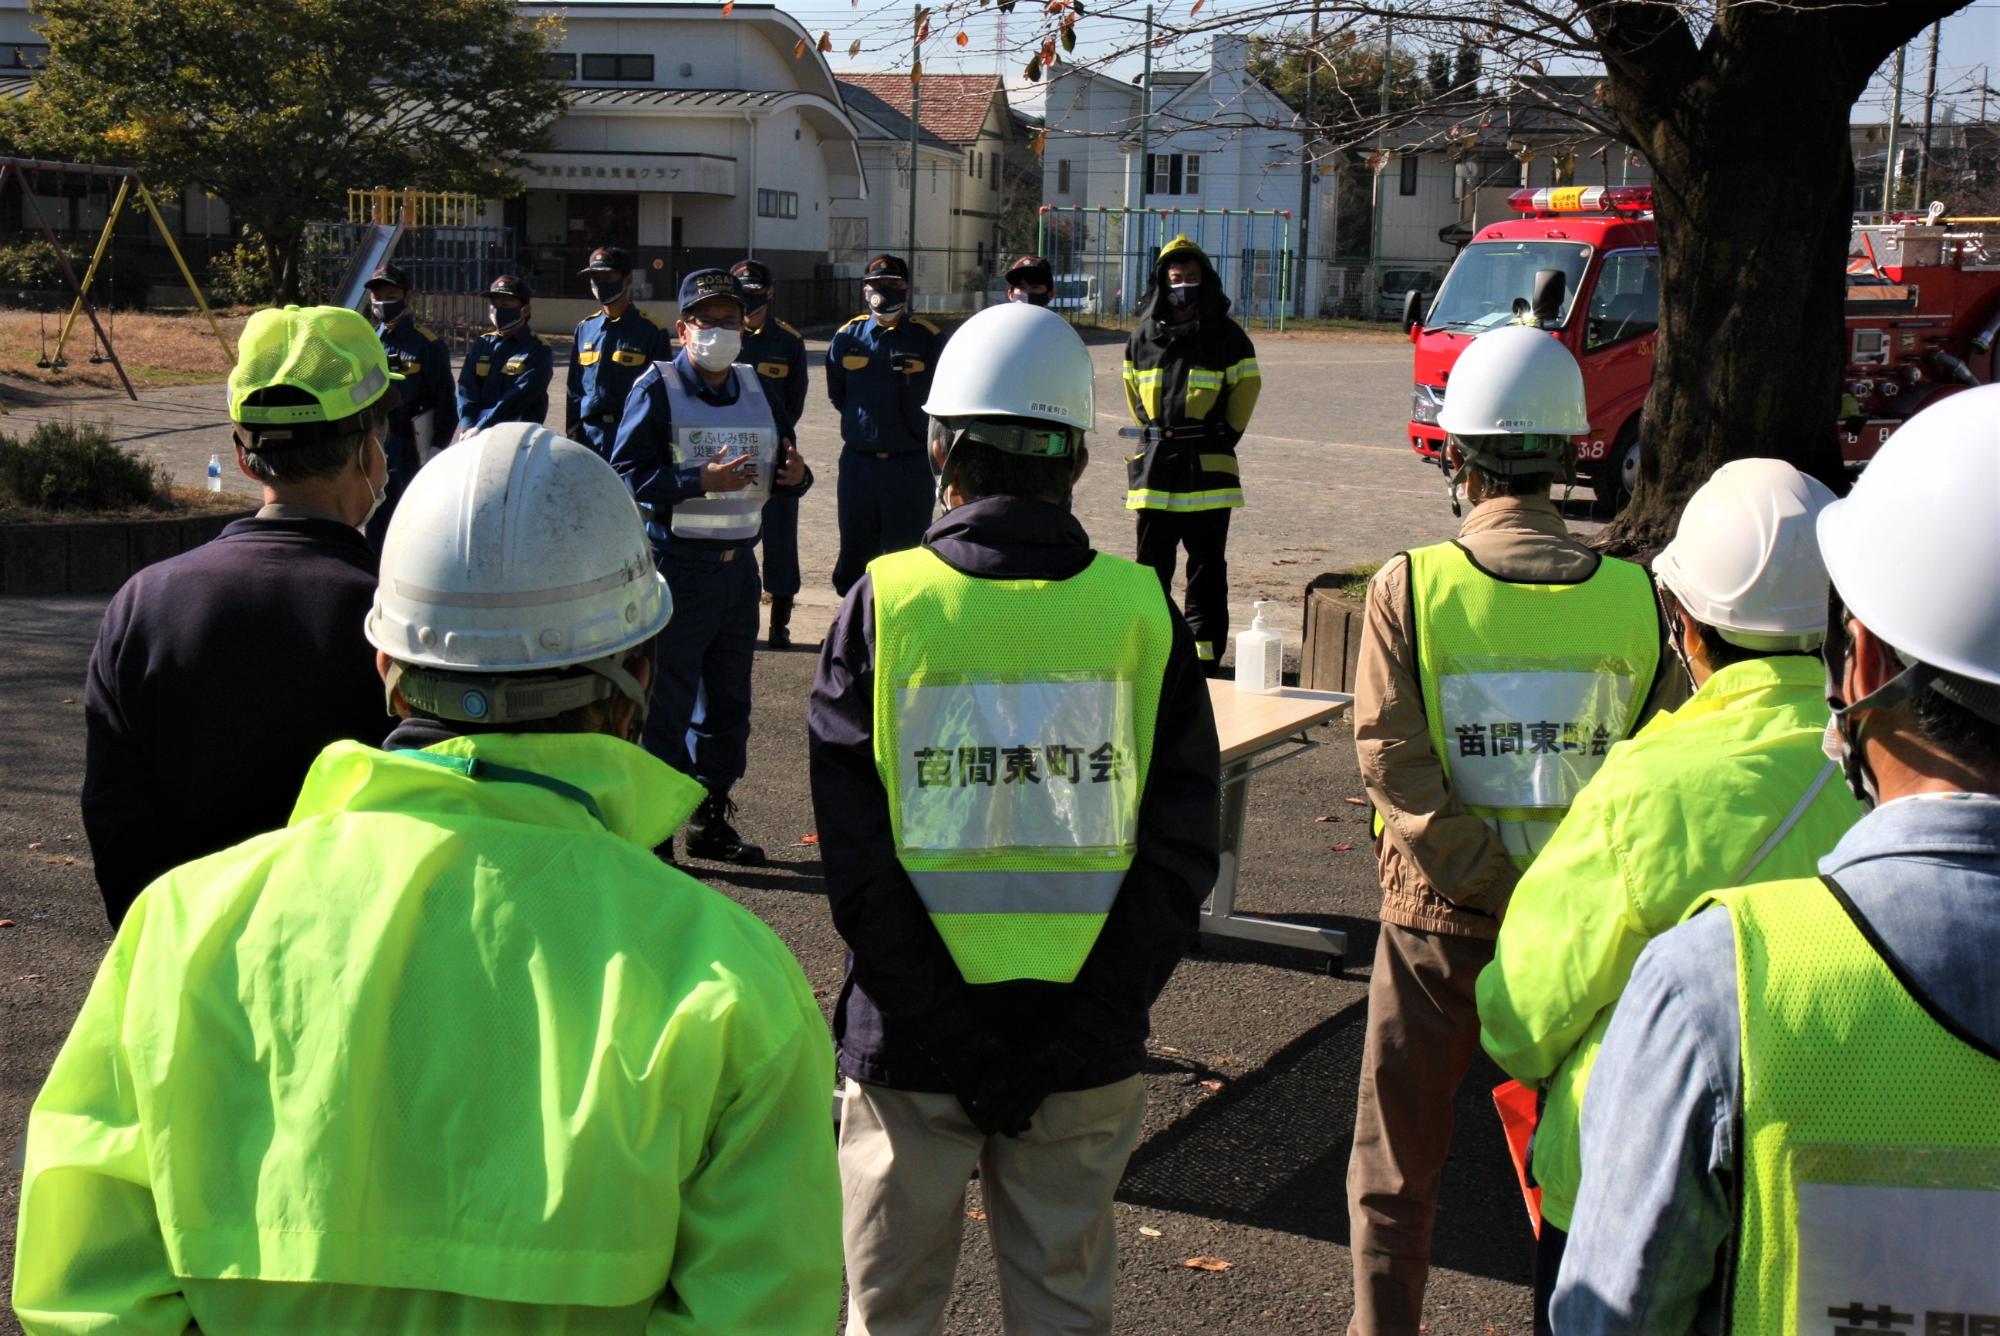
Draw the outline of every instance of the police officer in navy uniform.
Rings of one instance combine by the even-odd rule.
[[[943,340],[937,325],[909,314],[909,267],[901,257],[883,254],[870,260],[864,270],[863,295],[868,309],[842,326],[830,342],[826,361],[828,395],[840,413],[843,445],[838,485],[839,552],[832,576],[836,592],[844,596],[876,556],[917,546],[927,529],[933,509],[935,485],[926,454],[928,424],[923,409]]]
[[[758,625],[759,583],[755,555],[765,501],[775,492],[803,495],[813,478],[796,451],[793,422],[783,405],[769,398],[753,369],[740,361],[744,300],[727,271],[713,267],[688,274],[679,289],[678,354],[655,362],[638,377],[625,405],[609,460],[634,492],[674,603],[674,634],[660,638],[643,745],[656,756],[702,783],[709,792],[687,827],[686,852],[693,857],[742,865],[761,865],[763,850],[743,841],[731,823],[730,787],[745,773],[750,725],[752,661]],[[673,858],[671,840],[660,851]]]
[[[743,345],[739,359],[755,369],[767,396],[794,425],[802,418],[807,394],[806,342],[795,328],[772,314],[776,288],[768,267],[753,259],[743,259],[729,269],[745,302]],[[767,645],[774,650],[791,648],[789,623],[801,582],[798,557],[798,497],[774,492],[763,512],[762,585],[771,602]]]
[[[444,341],[415,319],[411,300],[415,291],[406,270],[392,263],[378,268],[366,283],[370,310],[391,371],[403,376],[400,406],[389,414],[385,442],[389,473],[386,499],[366,526],[367,538],[378,553],[400,496],[417,470],[451,439],[455,420],[454,394],[449,351]]]
[[[582,274],[589,280],[591,292],[603,307],[577,325],[568,369],[564,434],[608,458],[627,395],[646,365],[672,357],[669,332],[635,304],[631,296],[632,265],[625,251],[615,245],[594,249]]]
[[[526,281],[514,275],[501,275],[488,287],[489,315],[495,329],[472,340],[460,371],[457,392],[458,427],[466,434],[500,423],[522,420],[540,425],[546,420],[553,367],[553,353],[529,328],[532,291]]]

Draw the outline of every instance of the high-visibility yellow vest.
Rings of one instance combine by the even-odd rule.
[[[1448,541],[1408,553],[1423,701],[1433,747],[1460,801],[1496,831],[1515,866],[1525,869],[1556,828],[1578,792],[1600,768],[1611,745],[1631,735],[1653,683],[1660,654],[1658,621],[1648,576],[1639,566],[1612,558],[1602,559],[1590,577],[1573,584],[1525,584],[1506,582],[1480,569],[1460,544]]]
[[[1741,1204],[1732,1329],[1739,1333],[1817,1333],[1855,1327],[1970,1333],[2000,1316],[2000,1056],[1941,1022],[1928,1000],[1912,994],[1835,881],[1801,878],[1718,892],[1707,901],[1724,905],[1733,919],[1742,1046]]]
[[[1070,983],[1081,969],[1133,860],[1139,805],[1149,768],[1160,689],[1171,642],[1171,618],[1155,575],[1137,564],[1099,553],[1085,570],[1067,580],[984,580],[959,573],[926,548],[880,557],[870,564],[875,600],[874,756],[888,799],[897,854],[965,980],[977,984],[1026,979]]]

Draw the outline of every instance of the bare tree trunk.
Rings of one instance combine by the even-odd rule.
[[[1848,114],[1877,64],[1900,40],[1960,3],[1900,3],[1893,7],[1729,5],[1698,49],[1673,7],[1613,3],[1590,9],[1607,60],[1606,104],[1653,168],[1655,209],[1662,249],[1660,339],[1642,426],[1641,477],[1632,503],[1599,540],[1614,551],[1644,551],[1667,541],[1687,496],[1727,460],[1756,456],[1781,458],[1839,488],[1844,481],[1835,429],[1843,354],[1844,265],[1854,198]]]

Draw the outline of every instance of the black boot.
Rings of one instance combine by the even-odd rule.
[[[793,643],[789,628],[794,602],[793,598],[774,596],[771,602],[767,647],[773,650],[783,650],[791,648]]]
[[[762,866],[766,862],[762,847],[744,842],[729,820],[736,806],[726,793],[711,790],[709,797],[697,808],[686,829],[686,851],[689,857],[744,866]]]

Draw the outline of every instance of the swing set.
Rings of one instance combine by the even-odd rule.
[[[233,363],[235,354],[218,324],[147,187],[135,168],[0,157],[0,192],[12,177],[22,198],[24,221],[28,215],[55,253],[58,265],[74,300],[62,324],[53,356],[37,362],[40,367],[61,371],[66,365],[63,355],[79,313],[87,316],[102,352],[90,360],[111,362],[130,399],[138,398],[89,293],[111,247],[112,235],[129,197],[135,193],[172,256],[195,301],[226,356]],[[63,179],[75,177],[104,181],[107,195],[116,182],[115,193],[86,271],[80,281],[36,194],[45,176]]]

